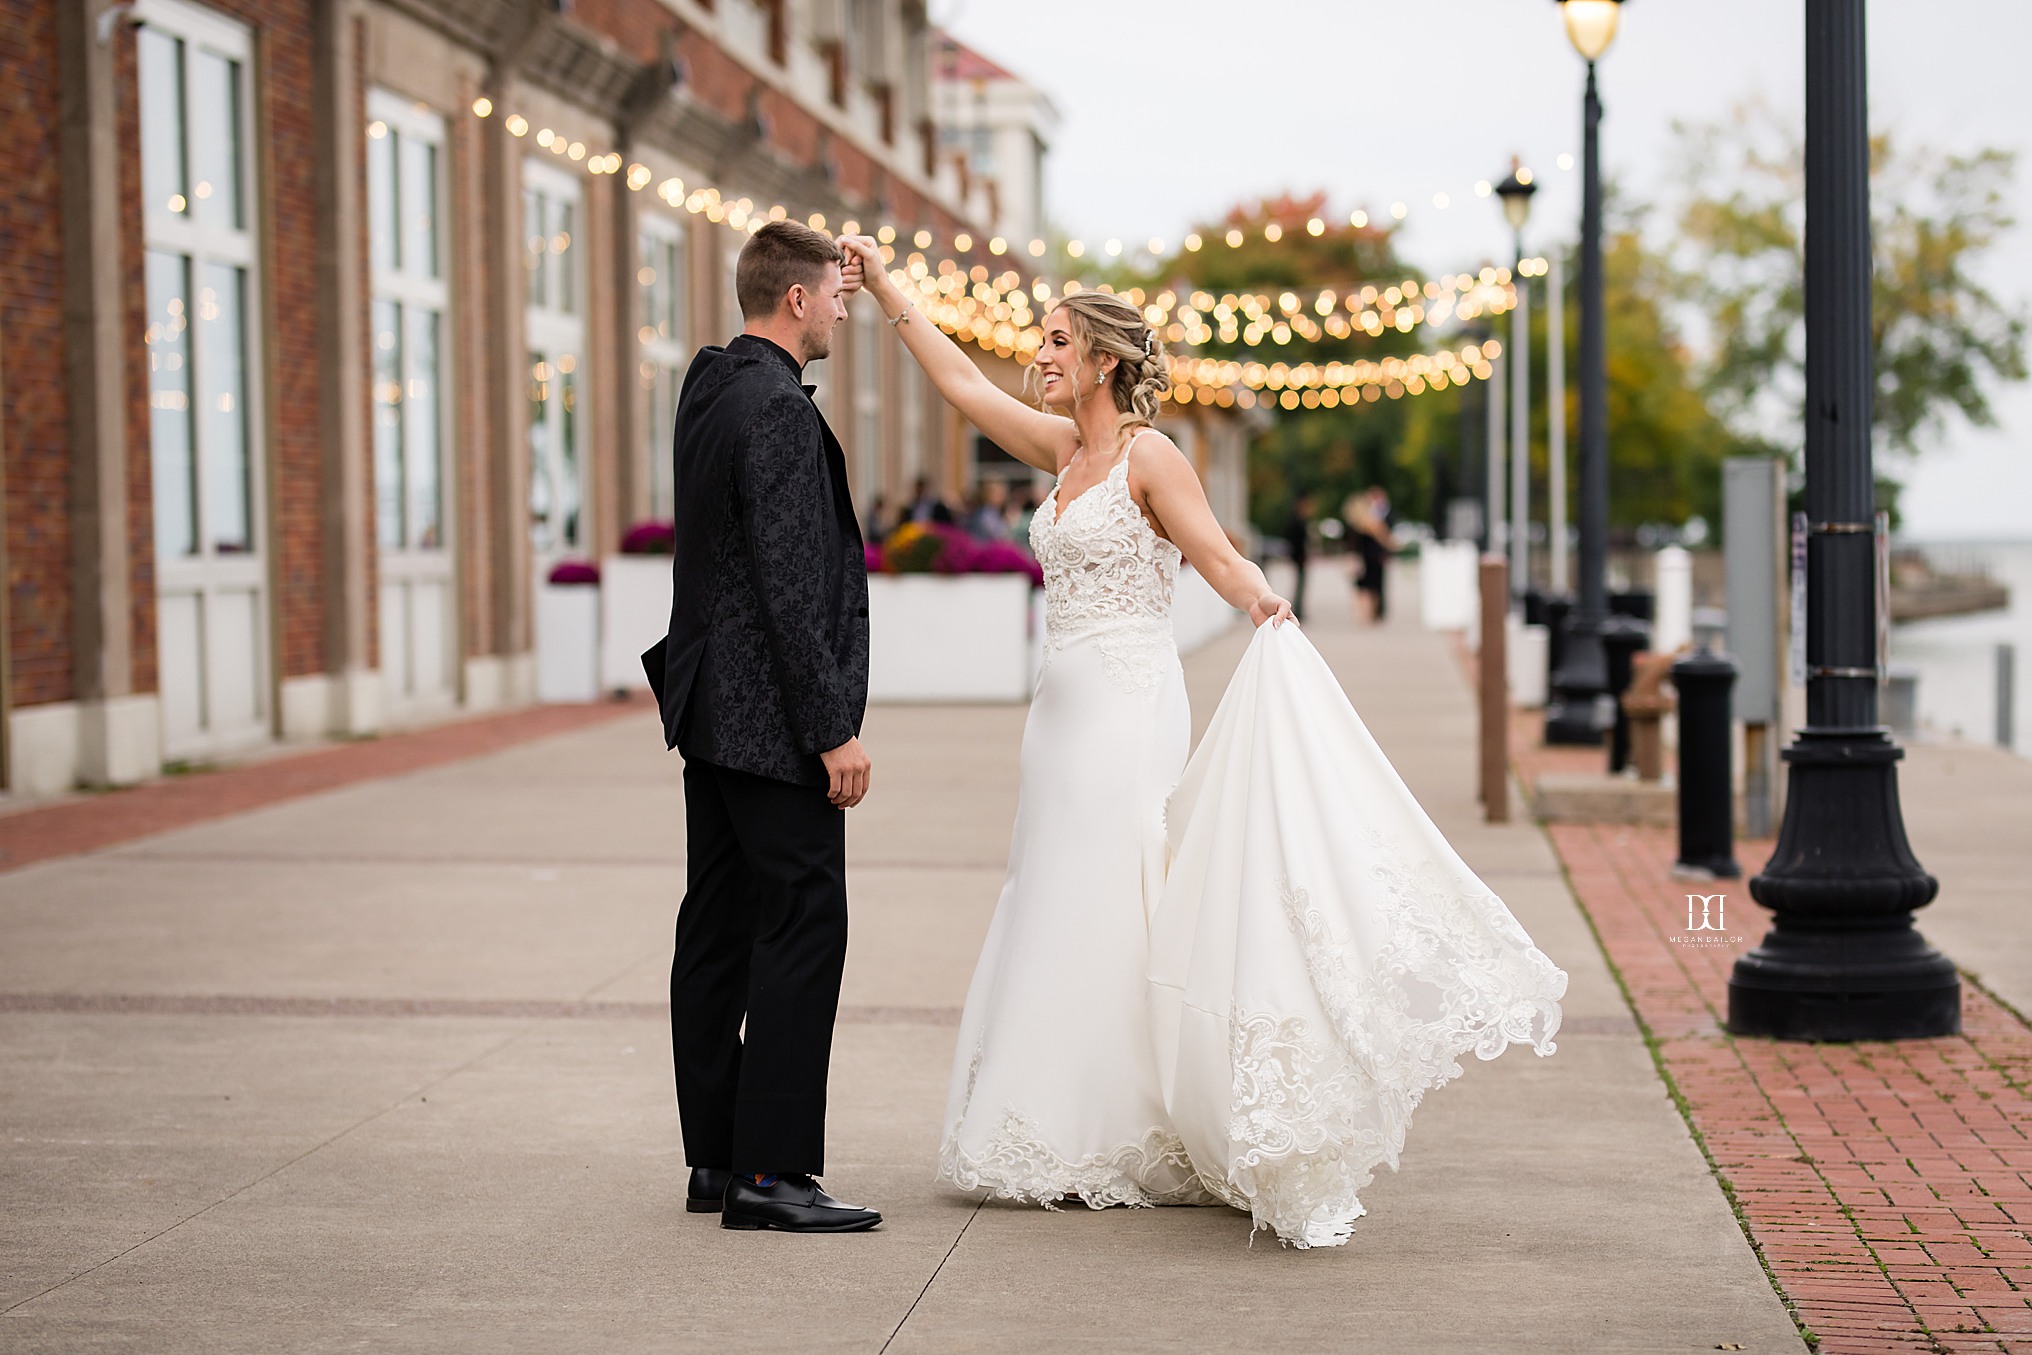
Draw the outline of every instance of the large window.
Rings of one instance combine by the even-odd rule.
[[[265,737],[267,701],[265,573],[261,560],[259,418],[257,249],[250,67],[253,47],[244,28],[205,9],[171,0],[146,0],[136,7],[141,172],[153,524],[157,565],[157,649],[165,752],[172,756],[200,754]]]
[[[444,239],[445,206],[444,121],[428,109],[379,90],[370,92],[365,133],[370,247],[374,496],[383,699],[391,717],[447,706],[456,698],[456,609],[451,558],[446,539],[449,514],[446,499],[448,304]]]
[[[647,459],[651,516],[666,519],[674,516],[672,446],[677,399],[690,350],[688,315],[689,298],[689,232],[684,223],[647,211],[639,218],[637,295],[640,386],[643,392],[643,453]]]
[[[530,473],[529,506],[532,544],[540,557],[581,549],[586,545],[582,512],[586,497],[584,457],[585,440],[582,357],[584,342],[580,185],[575,176],[531,160],[524,165],[523,211],[528,289],[526,319]]]
[[[244,202],[243,62],[152,23],[139,31],[138,43],[144,135],[143,192],[149,238],[146,277],[158,554],[177,557],[248,553],[253,550],[250,427],[247,417],[247,289],[253,251]]]
[[[372,303],[375,505],[378,542],[383,549],[439,549],[444,544],[442,360],[447,294],[441,245],[443,124],[439,118],[377,91],[370,99],[367,151]]]

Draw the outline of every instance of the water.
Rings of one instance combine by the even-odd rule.
[[[1902,543],[1918,546],[1936,569],[1959,571],[1981,569],[2011,590],[2009,610],[1906,623],[1892,628],[1889,657],[1892,663],[1907,665],[1918,672],[1917,700],[1922,737],[1955,737],[1989,745],[1996,742],[1996,645],[2007,642],[2016,646],[2014,753],[2032,758],[2032,541],[1973,543]]]

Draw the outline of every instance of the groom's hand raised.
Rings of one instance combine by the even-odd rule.
[[[871,761],[856,736],[838,747],[822,753],[821,759],[830,779],[828,798],[835,806],[845,809],[858,805],[867,794],[871,773]]]

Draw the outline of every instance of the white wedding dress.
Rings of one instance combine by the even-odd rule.
[[[1260,628],[1189,770],[1190,717],[1169,614],[1180,553],[1152,529],[1129,493],[1127,453],[1101,483],[1061,506],[1056,486],[1033,518],[1030,541],[1046,575],[1045,659],[1022,739],[1020,796],[1006,878],[962,1012],[937,1174],[959,1188],[1048,1205],[1074,1197],[1090,1206],[1231,1203],[1297,1246],[1344,1242],[1376,1163],[1396,1165],[1410,1111],[1424,1091],[1458,1073],[1461,1051],[1492,1058],[1517,1039],[1550,1054],[1566,980],[1447,846],[1367,737],[1330,674],[1295,627]]]

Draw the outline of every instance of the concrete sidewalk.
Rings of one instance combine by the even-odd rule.
[[[1350,1246],[1306,1253],[1276,1248],[1229,1210],[1059,1211],[980,1204],[930,1186],[957,1010],[1000,882],[1014,800],[1022,707],[878,708],[869,717],[875,791],[851,819],[853,938],[835,1061],[829,1186],[888,1214],[877,1234],[827,1239],[729,1233],[686,1213],[662,1003],[683,858],[678,759],[663,754],[648,715],[0,875],[0,1111],[0,1348],[11,1350],[1095,1350],[1674,1351],[1804,1348],[1672,1103],[1540,829],[1482,826],[1472,795],[1472,703],[1445,638],[1406,621],[1355,631],[1338,577],[1318,570],[1310,632],[1425,807],[1572,979],[1558,1054],[1478,1064],[1420,1108],[1401,1172],[1377,1180]],[[1241,630],[1187,660],[1197,723],[1203,727],[1248,636]]]

